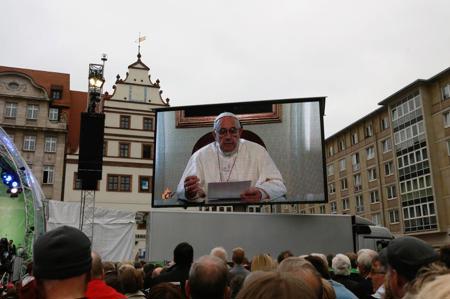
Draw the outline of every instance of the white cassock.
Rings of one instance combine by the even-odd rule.
[[[251,186],[259,188],[265,191],[269,197],[269,200],[283,196],[286,192],[286,188],[281,174],[265,148],[258,144],[244,139],[240,139],[239,147],[236,153],[229,156],[223,154],[217,142],[213,142],[203,147],[194,153],[190,158],[177,188],[177,193],[179,197],[184,198],[184,181],[187,176],[197,176],[200,180],[199,185],[205,192],[207,197],[208,192],[207,187],[209,183],[214,182],[251,181]]]

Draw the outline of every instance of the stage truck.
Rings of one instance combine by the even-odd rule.
[[[232,248],[241,247],[245,249],[247,258],[262,253],[268,253],[275,259],[279,253],[285,250],[290,250],[296,255],[315,253],[333,254],[354,251],[364,248],[379,250],[387,245],[394,237],[388,229],[374,225],[366,219],[357,216],[345,215],[266,214],[262,213],[215,212],[172,211],[152,210],[147,221],[147,260],[154,261],[173,260],[173,250],[177,244],[185,241],[193,246],[195,259],[209,253],[211,249],[217,246],[223,246],[231,256]]]

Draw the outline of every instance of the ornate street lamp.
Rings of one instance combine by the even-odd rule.
[[[89,86],[88,84],[89,100],[88,113],[96,113],[95,109],[98,102],[99,103],[101,99],[101,94],[103,85],[105,81],[103,74],[104,72],[104,64],[107,59],[107,55],[103,53],[102,58],[103,64],[89,64],[89,74],[88,78]]]

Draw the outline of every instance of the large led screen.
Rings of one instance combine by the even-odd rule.
[[[325,98],[300,98],[292,99],[178,107],[156,109],[155,153],[152,192],[152,207],[158,207],[264,204],[289,204],[327,202],[326,192],[323,117]],[[218,115],[224,116],[217,120]]]

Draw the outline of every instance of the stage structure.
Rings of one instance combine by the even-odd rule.
[[[13,142],[5,131],[0,126],[0,165],[2,169],[2,179],[8,191],[11,201],[17,200],[20,195],[24,200],[24,244],[24,248],[29,257],[32,255],[32,248],[34,240],[39,236],[45,232],[45,211],[43,203],[45,196],[37,180],[26,162],[23,158]],[[13,185],[6,185],[10,181],[8,175],[15,179],[11,181]]]

